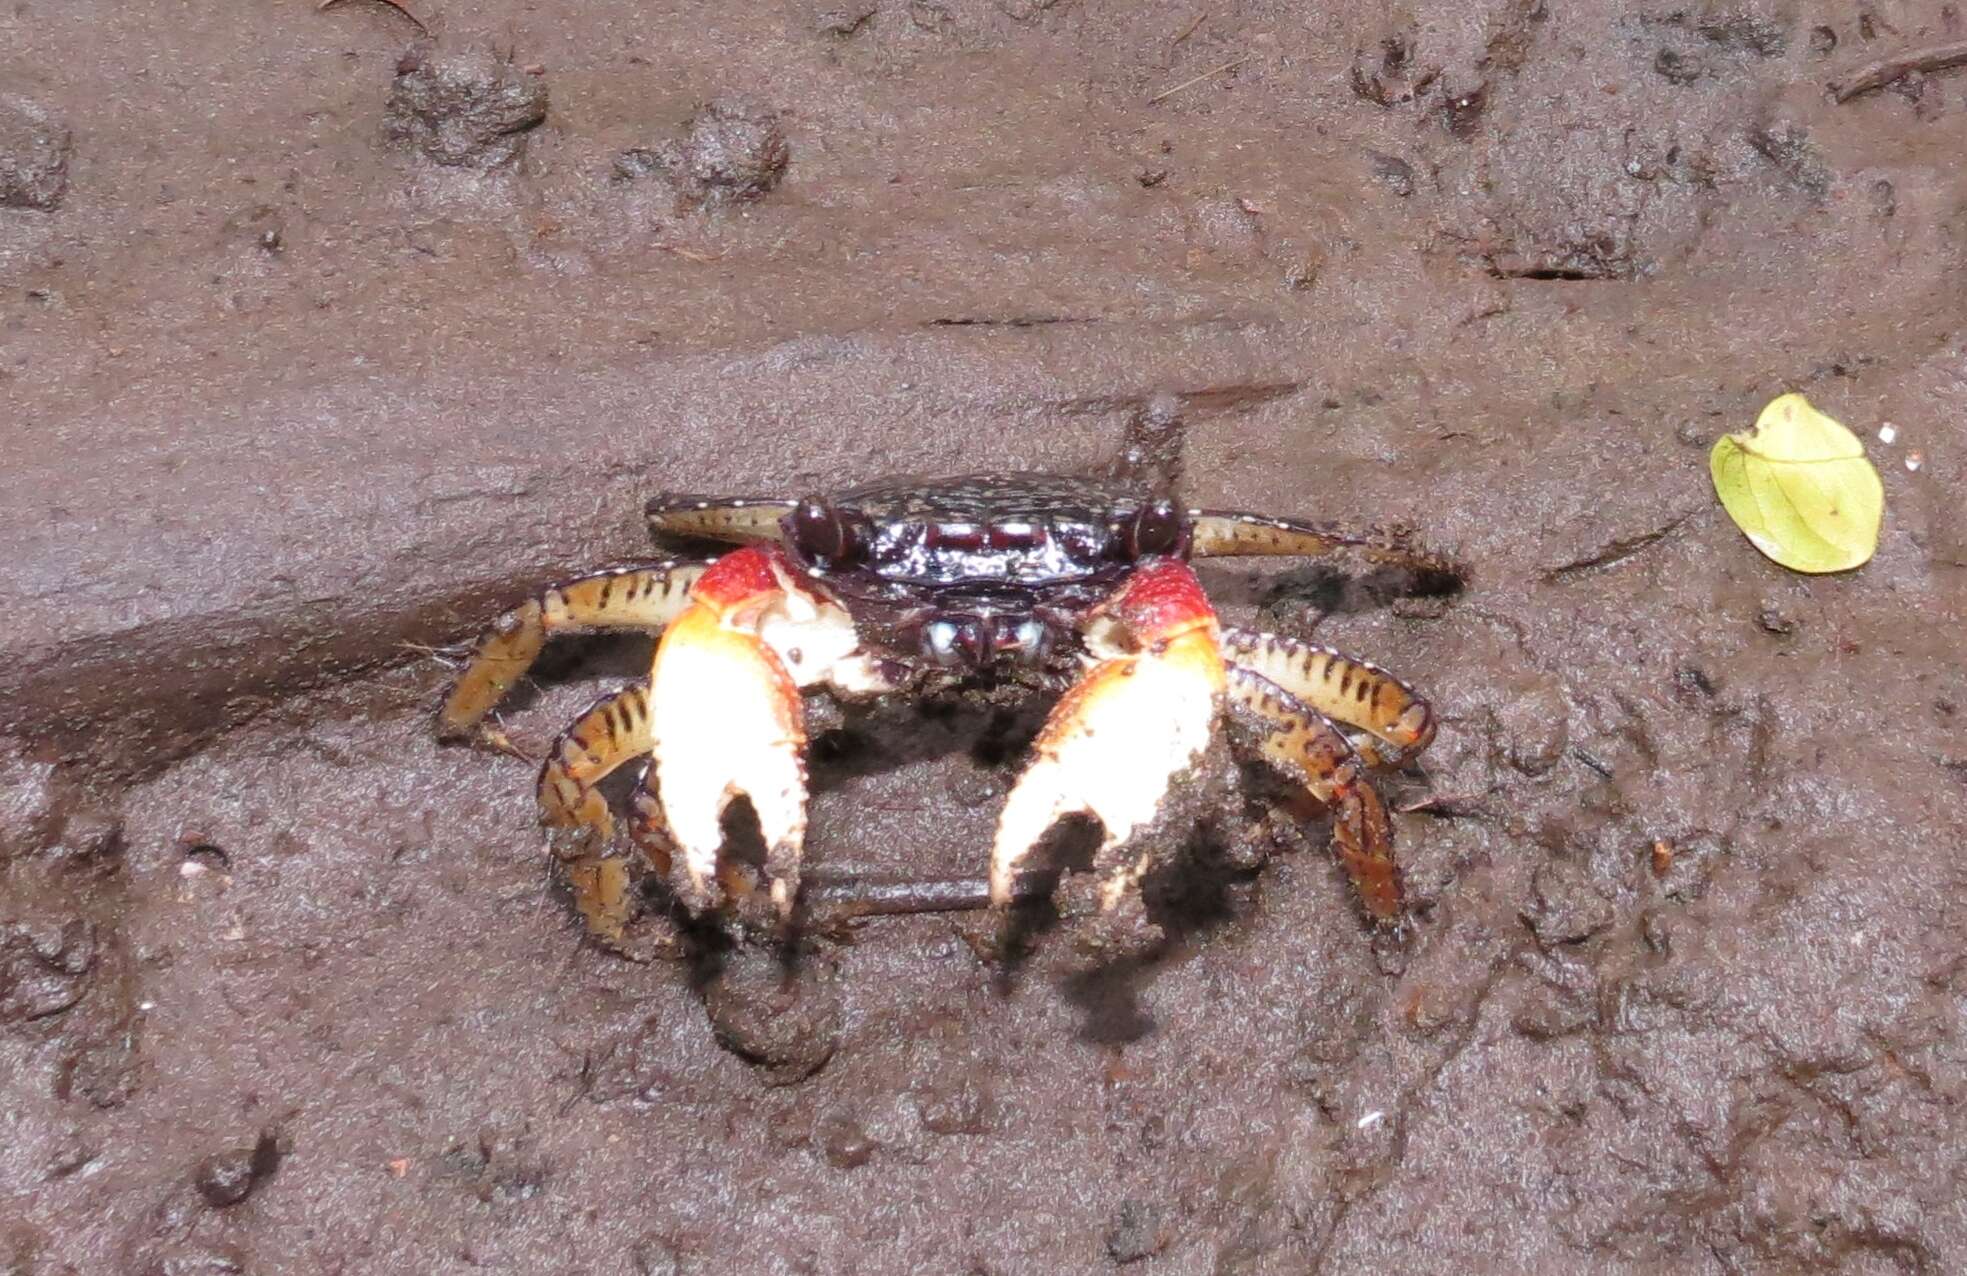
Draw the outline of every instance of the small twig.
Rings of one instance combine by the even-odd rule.
[[[1202,73],[1190,79],[1165,90],[1147,99],[1147,105],[1154,105],[1177,93],[1201,83],[1217,75],[1235,68],[1251,60],[1251,55],[1244,55]]]
[[[1178,46],[1194,34],[1209,16],[1209,10],[1203,9],[1187,27],[1170,42],[1170,47]]]
[[[376,0],[395,10],[414,24],[425,37],[430,37],[432,33],[429,26],[401,0]],[[317,12],[324,11],[333,6],[343,2],[343,0],[321,0],[317,5]]]
[[[397,645],[399,649],[414,652],[439,664],[454,670],[462,667],[464,663],[462,651],[457,646],[445,647],[437,647],[401,640]]]
[[[1840,105],[1859,95],[1881,89],[1912,73],[1930,73],[1967,65],[1967,41],[1958,41],[1885,57],[1856,68],[1848,76],[1829,85],[1834,101]]]
[[[512,757],[529,766],[538,767],[544,759],[537,758],[514,743],[501,722],[494,714],[478,727],[478,738],[484,745]]]
[[[822,880],[810,884],[804,895],[808,909],[833,921],[859,917],[984,910],[990,906],[989,883],[982,879],[932,879],[905,881]]]
[[[1575,573],[1617,564],[1660,542],[1700,512],[1699,507],[1682,512],[1656,528],[1628,537],[1616,539],[1588,555],[1545,570],[1541,579],[1546,583],[1552,583]]]
[[[663,243],[657,243],[653,246],[662,251],[667,252],[693,262],[703,264],[712,263],[722,259],[725,253],[705,254],[677,246]]]
[[[1580,747],[1574,746],[1568,751],[1576,760],[1606,780],[1611,780],[1615,778],[1613,769],[1608,765]]]
[[[1426,814],[1445,819],[1486,817],[1491,813],[1481,794],[1446,794],[1431,796],[1396,808],[1397,812],[1403,814]]]

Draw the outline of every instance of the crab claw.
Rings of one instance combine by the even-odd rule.
[[[782,918],[790,915],[797,893],[799,864],[807,822],[803,708],[797,681],[779,651],[761,635],[777,612],[812,605],[772,549],[750,548],[727,554],[694,585],[692,601],[665,631],[654,660],[650,685],[653,767],[668,835],[680,855],[672,875],[685,904],[697,913],[718,906],[724,894],[717,870],[724,811],[740,794],[750,798],[765,842],[772,897]]]
[[[1094,815],[1105,830],[1099,856],[1108,860],[1154,820],[1174,779],[1196,765],[1216,729],[1226,683],[1217,619],[1192,571],[1180,560],[1166,559],[1143,565],[1087,622],[1083,636],[1094,662],[1054,707],[1036,741],[1033,760],[1010,793],[1000,817],[992,852],[991,898],[999,908],[1010,903],[1020,866],[1059,818],[1080,812]],[[1145,850],[1111,870],[1102,888],[1103,909],[1118,906],[1150,866]]]

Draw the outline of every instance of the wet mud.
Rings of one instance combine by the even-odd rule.
[[[1967,436],[1967,59],[1954,6],[1812,3],[1119,6],[1079,0],[878,0],[749,6],[310,4],[190,7],[25,0],[0,15],[0,1269],[28,1274],[463,1271],[698,1273],[1943,1273],[1967,1269],[1967,662],[1967,537],[1960,501]],[[1443,725],[1420,765],[1387,783],[1414,916],[1404,942],[1374,935],[1315,824],[1285,853],[1225,860],[1150,947],[1079,944],[1071,915],[1037,919],[1015,953],[980,913],[838,916],[789,963],[742,948],[699,960],[597,949],[548,871],[524,763],[432,741],[447,648],[546,581],[648,552],[639,514],[656,490],[788,494],[908,471],[1100,470],[1141,414],[1182,425],[1181,486],[1196,505],[1409,527],[1471,567],[1460,595],[1412,598],[1333,565],[1204,566],[1228,619],[1357,651],[1429,693]],[[1029,721],[898,709],[827,737],[809,842],[814,882],[976,879]],[[1712,500],[1706,449],[1790,389],[1859,429],[1884,477],[1888,515],[1875,561],[1837,578],[1793,576],[1758,556]],[[558,650],[506,725],[533,752],[642,652],[617,641]]]

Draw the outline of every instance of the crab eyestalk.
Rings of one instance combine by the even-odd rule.
[[[1194,768],[1211,742],[1219,720],[1226,683],[1218,620],[1191,570],[1180,560],[1166,559],[1147,562],[1090,617],[1084,628],[1085,645],[1094,662],[1054,707],[1034,745],[1034,757],[1006,800],[994,839],[990,885],[993,904],[1001,908],[1012,902],[1020,869],[1047,832],[1063,817],[1084,812],[1098,818],[1104,833],[1099,858],[1115,862],[1102,886],[1102,906],[1110,910],[1122,902],[1150,867],[1150,849],[1131,845],[1159,813],[1173,780]]]

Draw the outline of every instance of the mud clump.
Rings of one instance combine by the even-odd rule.
[[[832,1111],[821,1117],[815,1124],[813,1139],[827,1164],[833,1168],[843,1170],[859,1168],[872,1160],[878,1146],[855,1116],[848,1111]]]
[[[1656,56],[1653,65],[1655,72],[1674,85],[1683,86],[1696,82],[1709,74],[1709,67],[1700,58],[1663,47]]]
[[[692,203],[746,201],[760,198],[779,185],[789,165],[790,149],[778,112],[742,98],[719,98],[701,106],[687,124],[682,139],[647,148],[632,148],[617,158],[616,175],[626,180],[652,174],[666,176],[677,188],[679,196]]]
[[[18,755],[0,758],[0,865],[35,853],[54,842],[62,823],[55,765],[50,761]]]
[[[276,1136],[271,1131],[263,1131],[252,1146],[233,1148],[207,1157],[198,1165],[193,1181],[201,1198],[214,1208],[224,1208],[244,1202],[259,1184],[271,1176],[278,1169],[281,1153]]]
[[[80,791],[53,763],[18,752],[9,753],[0,742],[0,867],[23,866],[31,859],[90,874],[113,870],[120,864],[124,845],[121,818]]]
[[[1613,905],[1597,893],[1580,867],[1567,861],[1551,861],[1538,869],[1534,879],[1534,903],[1524,914],[1540,945],[1546,948],[1582,942],[1610,926],[1614,919]]]
[[[399,64],[385,112],[385,132],[392,140],[410,145],[439,165],[489,170],[509,164],[523,152],[526,133],[545,120],[549,95],[543,82],[483,49],[440,55],[425,45],[408,51]]]
[[[952,1068],[929,1084],[917,1097],[917,1109],[922,1126],[931,1133],[944,1136],[990,1134],[997,1126],[996,1100],[989,1088],[977,1077]]]
[[[245,1257],[236,1247],[221,1243],[208,1244],[187,1242],[173,1247],[140,1269],[141,1276],[239,1276],[247,1270]]]
[[[61,921],[19,921],[0,923],[0,1026],[50,1017],[73,1007],[87,991],[90,975],[96,965],[98,950],[96,928],[84,919],[72,917]]]
[[[1372,166],[1373,176],[1397,196],[1403,198],[1411,196],[1415,189],[1415,173],[1411,164],[1398,157],[1370,150],[1368,156]]]
[[[1703,38],[1727,51],[1765,59],[1779,57],[1787,50],[1788,28],[1773,20],[1752,13],[1740,12],[1726,14],[1697,24],[1695,29]]]
[[[773,954],[748,949],[734,954],[704,988],[705,1007],[718,1043],[760,1067],[764,1080],[773,1085],[791,1085],[815,1074],[833,1055],[841,1030],[839,997],[832,971],[809,962],[790,970]]]
[[[58,206],[66,192],[72,135],[35,103],[16,97],[0,97],[0,207],[51,211]]]
[[[1789,121],[1777,121],[1748,131],[1747,138],[1749,145],[1779,171],[1797,189],[1820,201],[1826,198],[1833,180],[1832,173],[1812,141],[1808,130]]]
[[[1140,1261],[1159,1253],[1165,1246],[1166,1240],[1159,1213],[1142,1201],[1130,1198],[1121,1203],[1106,1234],[1105,1244],[1108,1255],[1116,1264],[1125,1265]]]
[[[877,7],[863,1],[826,10],[816,19],[815,28],[819,34],[844,39],[855,34],[876,15]]]
[[[681,1258],[674,1247],[665,1242],[645,1239],[635,1246],[631,1255],[633,1271],[639,1276],[680,1276],[683,1270]]]

